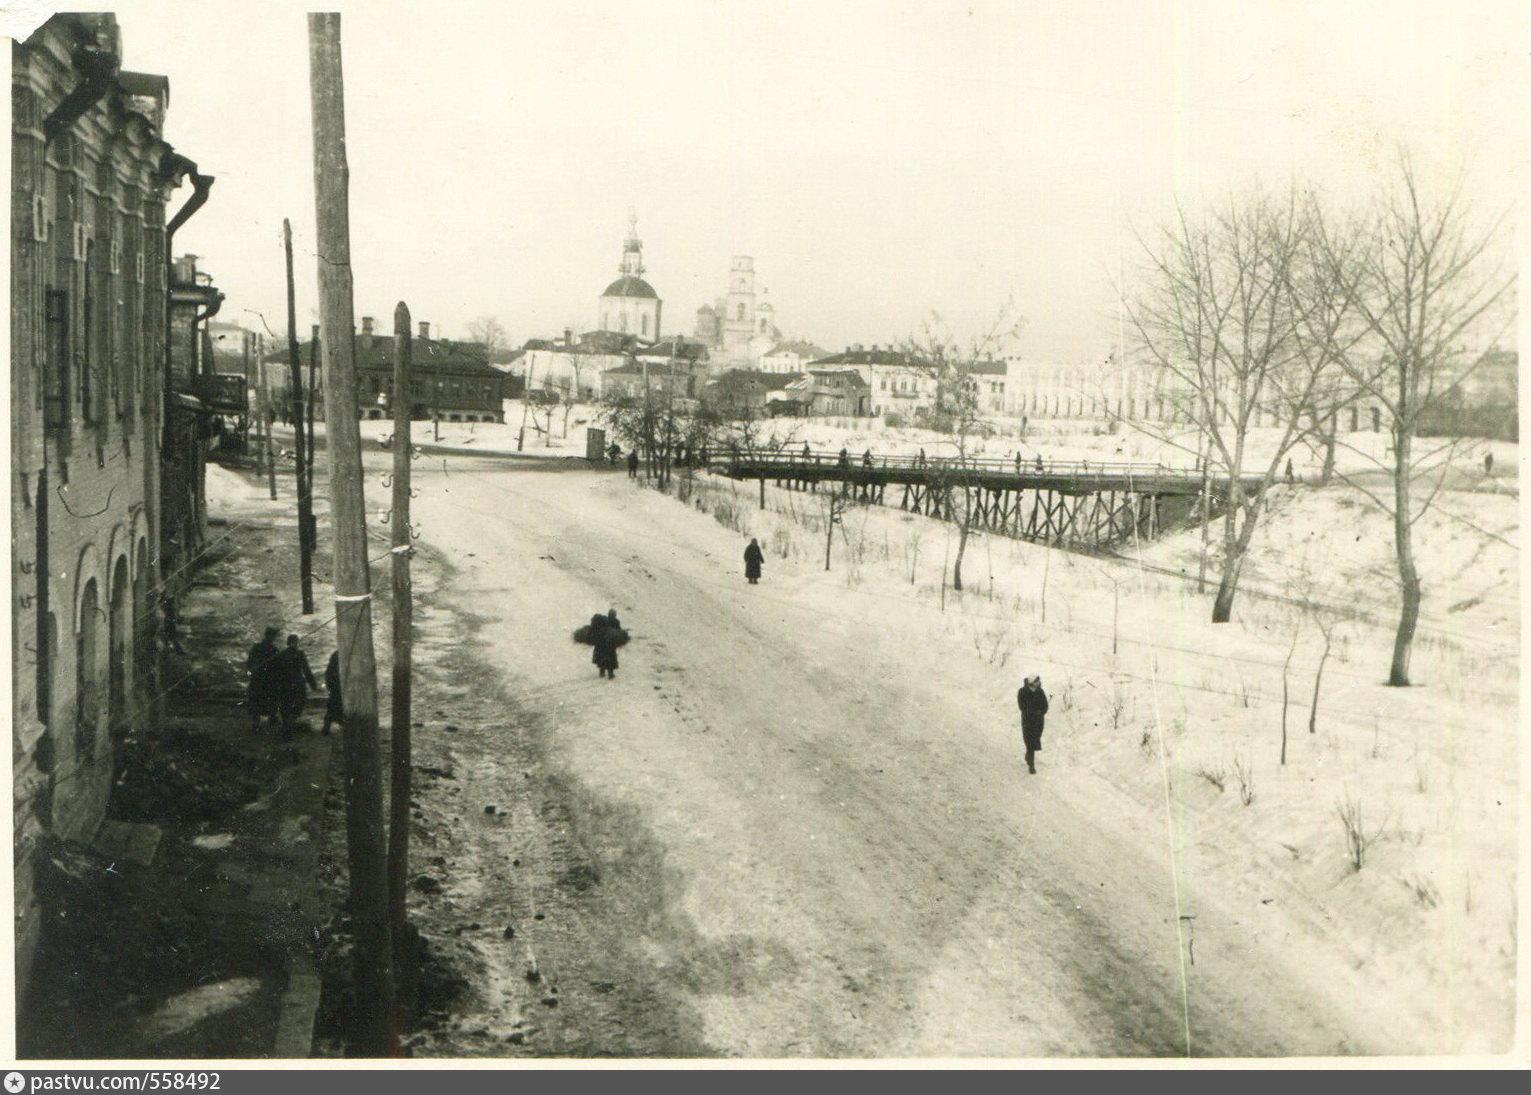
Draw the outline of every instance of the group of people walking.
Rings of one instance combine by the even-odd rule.
[[[278,627],[266,627],[261,641],[251,648],[245,661],[249,676],[247,699],[253,730],[259,730],[264,725],[280,725],[284,741],[289,738],[301,727],[300,719],[308,701],[309,690],[320,688],[297,634],[288,634],[285,647],[278,647],[277,640],[281,633]],[[322,729],[322,734],[330,734],[331,725],[344,722],[341,692],[340,656],[338,650],[333,652],[326,667],[324,688],[328,698]]]

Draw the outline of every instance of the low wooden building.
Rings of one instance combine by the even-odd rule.
[[[430,338],[429,322],[421,322],[411,345],[413,392],[411,418],[457,422],[503,422],[506,374],[490,365],[480,344]],[[394,360],[394,336],[375,333],[372,317],[363,317],[360,331],[355,335],[355,357],[358,376],[358,413],[365,419],[391,418]],[[278,392],[289,363],[288,350],[284,348],[262,359],[274,394]],[[299,344],[299,360],[306,365],[312,352],[310,341]]]

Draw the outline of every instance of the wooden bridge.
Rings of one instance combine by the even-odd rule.
[[[972,527],[1022,539],[1069,546],[1104,547],[1137,538],[1154,538],[1162,528],[1184,526],[1198,509],[1205,484],[1210,512],[1222,513],[1231,487],[1227,477],[1204,479],[1198,470],[1131,462],[1047,461],[1039,456],[1012,459],[851,455],[847,452],[816,451],[806,448],[799,450],[730,453],[708,461],[712,470],[736,479],[760,481],[762,498],[767,480],[792,490],[819,491],[824,484],[861,502],[896,506],[907,511],[956,522],[971,508]],[[1245,491],[1259,490],[1261,477],[1243,477]]]

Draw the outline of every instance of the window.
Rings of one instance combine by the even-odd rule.
[[[737,320],[742,321],[746,319],[746,305],[742,302],[737,305]]]
[[[648,336],[648,317],[645,313],[641,318],[641,332],[644,336]]]

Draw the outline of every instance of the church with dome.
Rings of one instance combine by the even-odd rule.
[[[652,286],[643,278],[642,243],[636,232],[636,216],[630,216],[628,233],[619,270],[620,276],[605,289],[598,300],[598,326],[600,330],[635,336],[642,341],[658,341],[660,337],[662,301]]]

